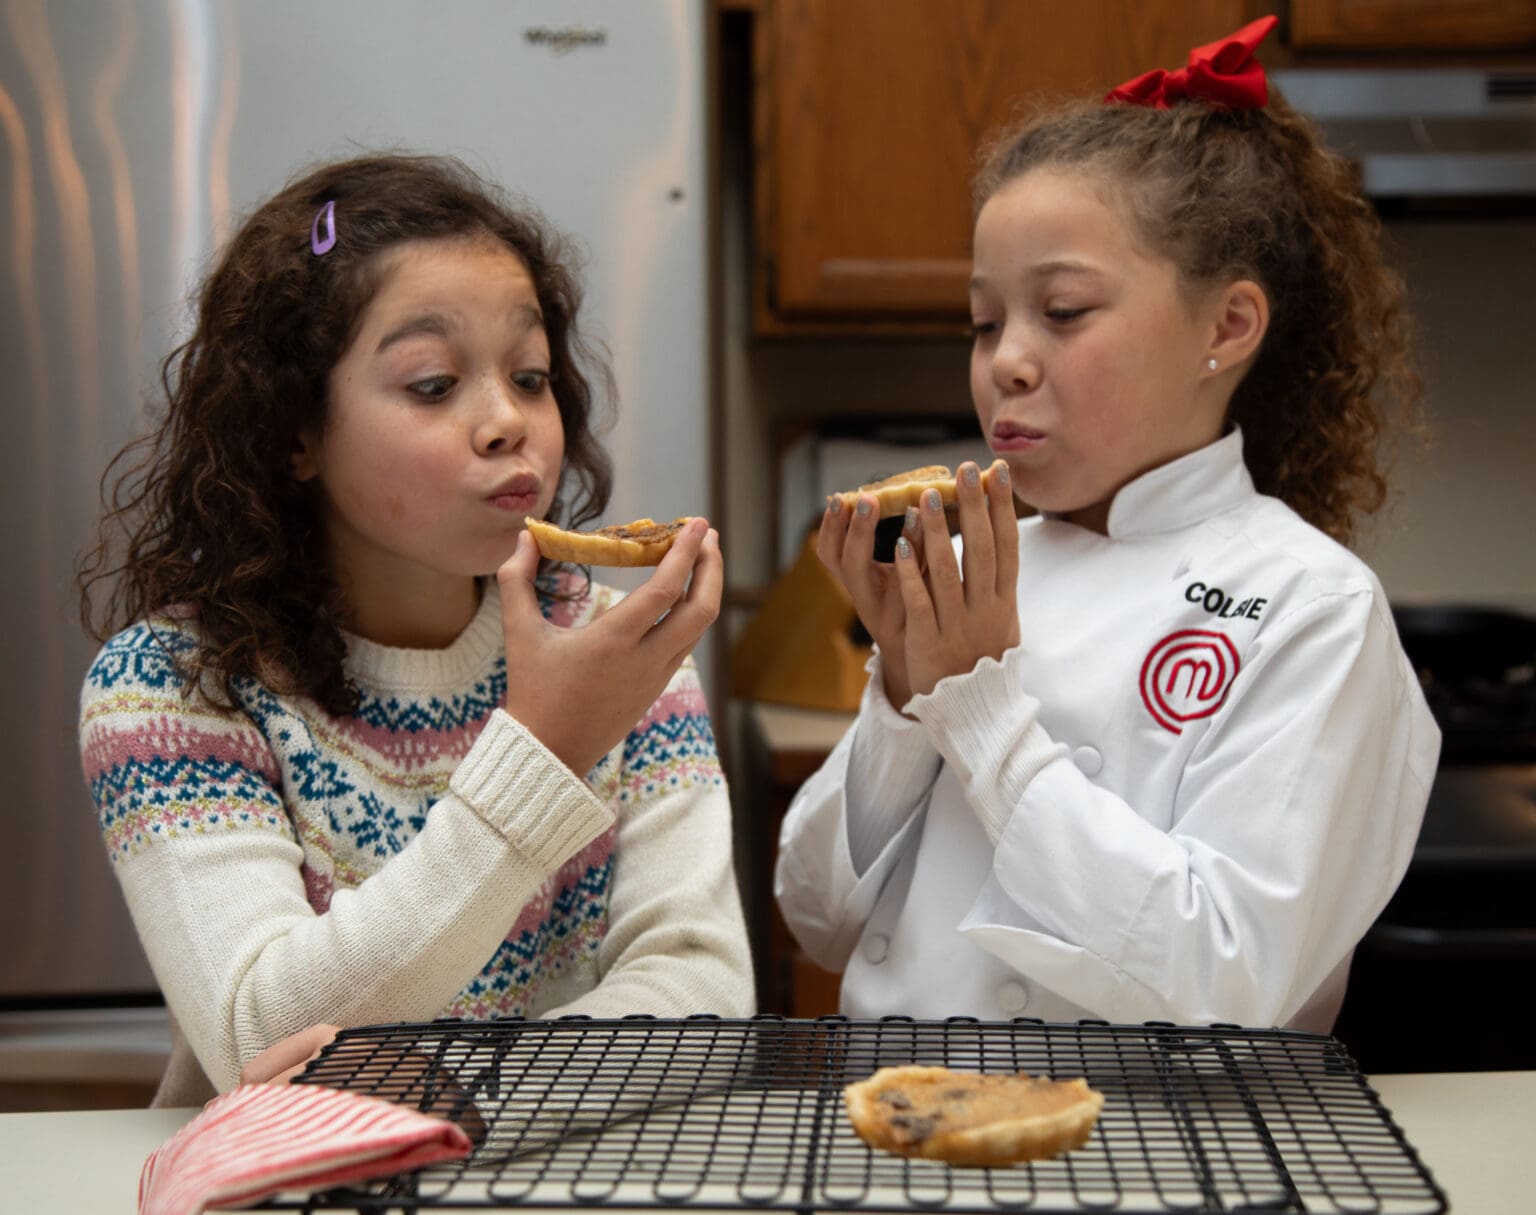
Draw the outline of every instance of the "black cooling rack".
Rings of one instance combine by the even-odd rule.
[[[438,1210],[531,1207],[989,1212],[1176,1212],[1251,1211],[1426,1213],[1446,1211],[1446,1200],[1341,1045],[1332,1037],[1279,1030],[1077,1023],[752,1018],[746,1021],[701,1017],[684,1019],[443,1021],[345,1030],[301,1079],[378,1096],[457,1119],[478,1142],[472,1156],[364,1188],[278,1198],[267,1205],[279,1209]],[[841,1089],[884,1065],[939,1064],[962,1070],[1086,1078],[1106,1099],[1089,1144],[1060,1159],[999,1169],[959,1169],[870,1150],[853,1134],[844,1114]]]

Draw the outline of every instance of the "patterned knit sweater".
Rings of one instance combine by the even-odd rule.
[[[114,870],[172,1016],[173,1052],[156,1104],[192,1105],[236,1084],[241,1065],[275,1040],[317,1022],[357,1024],[458,1017],[717,1013],[747,1016],[754,1005],[750,960],[732,862],[729,804],[700,687],[690,659],[622,744],[579,780],[501,708],[508,676],[496,588],[490,581],[472,623],[446,650],[406,650],[349,637],[347,668],[363,695],[354,715],[333,717],[308,698],[280,696],[253,682],[241,685],[237,710],[219,709],[185,689],[168,652],[190,646],[190,625],[163,618],[130,627],[105,645],[83,683],[80,733],[83,765]],[[617,592],[596,585],[575,603],[544,597],[544,613],[557,624],[580,627],[617,600]]]

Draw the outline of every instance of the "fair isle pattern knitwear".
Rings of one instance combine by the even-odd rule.
[[[159,941],[162,915],[194,933],[187,907],[155,892],[165,873],[195,881],[191,866],[226,848],[283,849],[299,873],[292,885],[317,921],[347,898],[349,923],[385,866],[405,874],[427,848],[412,848],[432,817],[457,812],[471,830],[484,833],[484,818],[509,834],[515,864],[531,871],[520,906],[505,910],[494,949],[427,1008],[403,998],[397,1007],[382,990],[348,1008],[316,998],[316,1014],[294,1013],[303,1024],[266,1025],[221,1068],[206,1069],[218,1087],[259,1042],[318,1020],[541,1015],[597,985],[615,878],[617,840],[650,803],[695,801],[703,794],[728,823],[723,780],[701,691],[690,661],[616,750],[579,782],[501,711],[508,676],[494,583],[465,634],[445,651],[396,650],[349,637],[348,671],[361,689],[361,706],[348,717],[333,717],[307,698],[278,696],[251,680],[240,685],[238,711],[220,710],[198,695],[187,698],[173,655],[193,645],[188,624],[165,617],[131,627],[110,640],[89,670],[82,695],[81,754],[104,840],[175,1018],[186,1023],[199,994],[179,991],[175,941]],[[581,627],[617,600],[617,592],[595,585],[577,600],[540,596],[546,617],[560,626]],[[368,930],[349,930],[347,941],[309,949],[311,960],[349,959],[348,949],[380,929],[371,915]],[[720,939],[733,954],[741,914],[731,878]],[[727,961],[750,992],[750,977],[741,958]],[[586,582],[564,575],[563,593],[582,590]],[[238,916],[232,916],[231,941],[240,949]],[[217,1042],[222,1031],[211,1024],[204,1033]],[[295,897],[281,912],[291,921]]]

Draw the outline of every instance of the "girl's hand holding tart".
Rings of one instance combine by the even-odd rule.
[[[928,693],[945,676],[968,673],[984,657],[999,659],[1020,640],[1017,603],[1018,533],[1007,466],[999,460],[983,474],[973,463],[962,466],[958,495],[962,552],[957,562],[939,494],[928,489],[897,546],[895,572],[905,612],[905,670],[912,695]]]
[[[507,653],[518,655],[518,678],[508,682],[505,709],[580,777],[629,734],[718,615],[723,581],[723,567],[717,534],[702,517],[682,524],[648,580],[587,626],[574,630],[553,625],[542,616],[534,584],[540,553],[531,533],[520,534],[514,554],[497,572]]]
[[[996,657],[1019,640],[1016,606],[1017,528],[1006,464],[998,461],[984,473],[972,461],[961,465],[958,478],[939,466],[913,470],[831,498],[818,539],[818,556],[849,592],[858,615],[878,647],[887,699],[900,710],[914,694],[928,692],[945,675],[969,671],[984,653]],[[900,505],[907,516],[894,565],[874,560],[874,526],[882,513]],[[950,540],[946,508],[957,505],[964,557],[957,563]]]

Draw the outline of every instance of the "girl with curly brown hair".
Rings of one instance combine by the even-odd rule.
[[[791,929],[816,961],[843,974],[844,1013],[1273,1024],[1327,1030],[1341,1005],[1352,951],[1401,879],[1414,844],[1438,757],[1439,738],[1372,572],[1344,547],[1355,511],[1377,507],[1385,490],[1376,447],[1392,411],[1411,413],[1415,395],[1399,283],[1383,265],[1375,220],[1341,162],[1267,86],[1253,53],[1273,17],[1191,54],[1189,69],[1144,75],[1095,105],[1074,105],[1032,118],[997,142],[978,178],[974,242],[972,396],[997,462],[958,472],[959,542],[952,545],[937,490],[909,514],[892,564],[872,560],[876,501],[830,502],[819,539],[822,558],[847,588],[879,651],[856,725],[797,797],[783,827],[776,891]],[[1038,513],[1017,521],[1015,496]]]
[[[594,363],[578,336],[579,285],[558,235],[454,160],[374,155],[319,168],[290,184],[246,219],[200,291],[195,332],[165,364],[167,407],[160,427],[121,457],[100,544],[82,569],[84,603],[109,578],[105,643],[82,689],[81,751],[104,839],[173,1020],[173,1056],[156,1101],[184,1105],[236,1084],[242,1065],[304,1026],[505,1015],[747,1013],[753,1001],[749,957],[732,867],[729,806],[690,649],[717,614],[723,573],[716,532],[693,519],[648,581],[627,597],[545,563],[523,527],[528,515],[577,525],[603,511],[612,475],[592,428]]]

